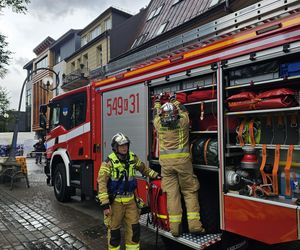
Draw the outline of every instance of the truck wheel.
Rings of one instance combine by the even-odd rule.
[[[70,188],[67,187],[66,176],[66,175],[63,163],[59,163],[58,165],[57,163],[57,167],[54,174],[54,192],[57,200],[61,202],[64,202],[69,200],[70,198]]]

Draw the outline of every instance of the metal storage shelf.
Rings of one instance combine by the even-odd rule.
[[[281,108],[270,109],[254,110],[245,111],[229,112],[228,112],[224,114],[228,116],[233,115],[240,115],[251,114],[268,113],[279,112],[296,111],[300,110],[300,106],[295,106],[297,107]]]
[[[208,88],[217,87],[217,85],[215,84],[209,84],[211,85],[207,85],[199,86],[187,89],[176,91],[176,93],[180,93],[187,92],[191,91],[204,89]]]
[[[242,88],[246,87],[255,86],[263,85],[267,85],[271,83],[279,83],[283,81],[289,80],[300,79],[300,76],[292,76],[290,77],[282,78],[278,78],[274,79],[261,81],[248,83],[237,85],[226,87],[225,90],[229,90]],[[274,87],[273,85],[272,87]]]
[[[192,131],[189,133],[194,134],[215,134],[219,132],[217,131]]]
[[[242,146],[238,145],[227,144],[226,147],[227,148],[229,149],[242,148]],[[276,144],[267,144],[267,149],[274,149],[276,148]],[[287,150],[289,149],[289,145],[280,145],[280,149]],[[262,144],[257,144],[256,143],[255,148],[260,149],[262,148]],[[300,150],[300,145],[294,145],[294,150]],[[245,144],[245,146],[251,146],[251,144]]]
[[[211,100],[196,101],[198,102],[185,103],[184,105],[186,106],[195,105],[203,103],[208,103],[217,102],[217,99],[210,99]]]
[[[195,169],[206,170],[210,171],[217,172],[219,171],[219,167],[217,166],[206,165],[198,164],[193,164],[193,166]]]

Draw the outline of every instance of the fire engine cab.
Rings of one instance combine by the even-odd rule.
[[[48,184],[53,185],[56,198],[62,202],[67,201],[79,188],[82,197],[93,196],[97,193],[97,177],[100,166],[111,151],[111,137],[118,132],[123,132],[130,138],[132,150],[153,169],[160,171],[157,149],[157,140],[152,118],[153,96],[161,94],[176,93],[176,98],[189,110],[190,122],[190,145],[194,169],[200,183],[199,196],[201,219],[208,234],[198,236],[186,233],[176,239],[168,232],[160,229],[158,233],[196,249],[202,249],[221,240],[222,233],[227,232],[270,244],[298,241],[300,236],[300,185],[300,135],[299,131],[300,89],[300,1],[270,1],[266,0],[202,26],[190,32],[186,42],[180,45],[180,54],[174,37],[174,53],[168,52],[168,57],[155,51],[155,60],[142,59],[129,69],[124,64],[134,58],[126,58],[108,66],[108,73],[105,79],[93,82],[88,85],[53,98],[48,105],[50,112],[49,128],[47,135],[47,165],[45,169]],[[147,202],[148,181],[140,175],[138,185],[139,195]],[[147,223],[147,214],[143,214],[140,222],[155,231],[155,227]],[[162,43],[156,49],[162,49],[167,43]],[[238,249],[244,246],[241,244],[229,249]],[[127,70],[116,69],[117,66]]]

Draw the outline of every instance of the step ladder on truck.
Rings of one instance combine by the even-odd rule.
[[[203,235],[195,235],[185,232],[179,237],[175,238],[166,230],[158,229],[159,234],[195,249],[203,249],[222,240],[223,249],[241,249],[246,246],[246,241],[225,240],[224,236],[231,235],[257,240],[269,244],[296,242],[300,236],[299,202],[300,194],[298,183],[300,176],[298,168],[300,160],[299,112],[300,72],[300,1],[270,1],[266,0],[226,16],[162,43],[108,65],[108,75],[103,79],[53,98],[48,105],[50,109],[50,127],[47,136],[47,165],[45,169],[48,183],[54,186],[55,197],[60,201],[66,201],[80,188],[82,196],[93,196],[97,191],[97,176],[101,163],[109,153],[111,137],[120,129],[132,139],[132,150],[153,168],[159,171],[160,167],[153,143],[156,138],[153,132],[152,113],[152,97],[164,93],[176,93],[189,112],[191,121],[190,134],[194,171],[200,182],[199,198],[201,219],[207,232]],[[149,183],[141,176],[138,180],[139,195],[147,202]],[[154,231],[158,230],[148,221],[152,214],[143,214],[140,222]],[[169,57],[163,57],[164,53],[168,53]]]

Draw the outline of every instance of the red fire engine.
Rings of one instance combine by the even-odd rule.
[[[199,179],[201,187],[199,193],[202,220],[207,231],[206,235],[196,236],[186,233],[175,240],[196,249],[202,249],[220,240],[223,232],[229,232],[248,238],[271,244],[295,241],[300,237],[299,201],[300,161],[299,105],[300,79],[300,2],[287,1],[264,1],[200,27],[190,33],[190,42],[185,41],[180,50],[176,49],[174,40],[174,50],[152,59],[142,61],[129,69],[113,73],[114,67],[132,59],[127,58],[107,66],[110,72],[106,78],[53,98],[48,105],[50,112],[49,131],[47,135],[47,165],[45,169],[48,184],[53,185],[56,198],[60,201],[66,201],[80,188],[82,196],[94,196],[97,192],[97,177],[100,166],[111,150],[110,140],[115,133],[124,132],[132,140],[132,149],[143,161],[156,170],[160,168],[156,151],[156,139],[152,123],[152,97],[161,93],[175,93],[189,111],[191,123],[190,127],[191,149],[195,173]],[[139,180],[139,195],[147,201],[147,181],[141,176]],[[146,223],[147,213],[141,217],[140,221],[155,231],[154,227]],[[159,233],[173,239],[169,232],[159,229]],[[239,249],[242,244],[229,249]]]

